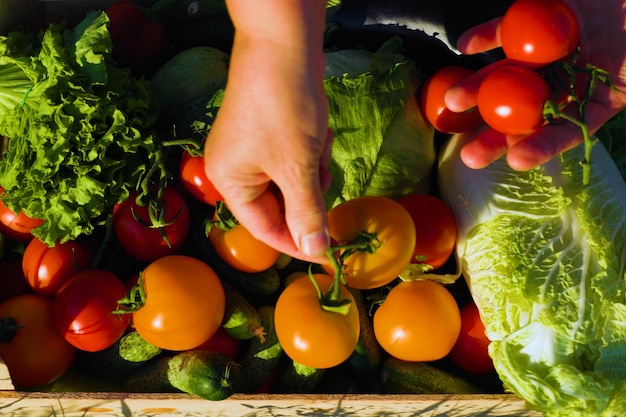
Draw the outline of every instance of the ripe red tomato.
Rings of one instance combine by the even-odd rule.
[[[132,314],[134,327],[145,340],[161,348],[176,351],[194,349],[215,334],[221,324],[225,311],[225,293],[220,280],[212,268],[201,260],[183,255],[170,255],[155,260],[144,269],[141,275],[141,282],[145,291],[145,304]]]
[[[17,242],[29,242],[33,237],[32,230],[43,223],[43,219],[34,219],[21,212],[16,214],[3,203],[2,199],[0,199],[0,232],[10,239]],[[4,192],[2,188],[0,188],[0,196]]]
[[[207,340],[193,349],[200,350],[208,350],[223,353],[229,356],[231,359],[235,360],[239,357],[242,341],[231,336],[221,325],[214,334]]]
[[[74,275],[60,287],[54,299],[53,310],[55,323],[57,328],[68,342],[82,350],[94,352],[107,348],[120,338],[127,328],[130,321],[130,314],[112,314],[118,308],[118,300],[122,299],[127,293],[126,286],[117,276],[110,272],[102,270],[84,270]]]
[[[488,347],[490,342],[485,333],[485,328],[480,316],[478,308],[472,300],[462,307],[460,311],[461,317],[461,328],[459,336],[449,356],[454,363],[461,368],[472,373],[481,374],[492,372],[494,368],[493,362],[488,352]]]
[[[414,222],[416,233],[415,248],[411,262],[417,264],[426,264],[436,269],[444,265],[451,255],[455,246],[457,235],[456,221],[451,209],[444,201],[437,197],[429,194],[413,194],[402,198],[398,202],[407,210]]]
[[[257,239],[241,224],[224,224],[224,226],[220,226],[220,217],[226,216],[233,220],[232,216],[224,206],[218,206],[213,218],[217,223],[212,226],[208,235],[210,241],[220,258],[233,268],[241,271],[250,273],[263,271],[271,267],[279,258],[280,252],[268,245],[264,242]]]
[[[166,186],[162,191],[161,199],[156,198],[146,205],[137,205],[136,196],[132,192],[128,199],[115,206],[113,213],[113,230],[122,248],[131,256],[142,261],[152,261],[161,257],[177,253],[184,245],[188,236],[190,225],[190,215],[187,203],[179,192],[173,186]]]
[[[442,68],[438,70],[426,79],[419,89],[419,100],[420,106],[425,116],[432,126],[437,130],[444,133],[460,133],[465,132],[477,127],[483,122],[477,108],[473,108],[464,112],[453,112],[446,107],[444,99],[446,92],[451,86],[475,73],[473,70],[462,66],[451,65]]]
[[[3,330],[0,340],[0,356],[7,367],[13,383],[16,387],[33,387],[43,385],[52,382],[64,374],[70,367],[74,360],[76,349],[64,339],[62,335],[58,332],[53,319],[53,302],[50,298],[35,294],[23,294],[4,301],[0,306],[0,318],[3,322]],[[3,320],[12,318],[15,325],[20,327],[15,329],[13,335],[5,326],[9,324]]]
[[[317,290],[307,275],[294,281],[285,288],[278,298],[275,308],[275,328],[279,341],[285,352],[291,359],[303,365],[314,368],[323,369],[338,365],[347,359],[353,352],[359,338],[360,326],[356,304],[352,294],[342,285],[339,299],[350,299],[351,305],[347,314],[336,312],[327,311],[322,308]],[[321,293],[327,292],[333,282],[333,278],[325,274],[313,274]]]
[[[8,256],[0,261],[0,303],[15,296],[23,294],[34,293],[34,292],[26,280],[22,268],[22,256]]]
[[[522,135],[530,133],[539,127],[544,123],[543,111],[546,101],[551,98],[551,91],[547,82],[537,73],[531,69],[518,66],[503,66],[488,74],[480,85],[477,96],[477,103],[480,113],[487,124],[494,129],[502,133],[512,135]]]
[[[364,234],[375,238],[372,240],[373,250],[359,250],[345,257],[343,272],[350,287],[358,289],[371,289],[381,287],[393,281],[405,268],[410,262],[412,258],[416,233],[414,224],[409,213],[397,202],[386,197],[378,196],[362,196],[342,203],[329,210],[328,215],[330,237],[340,245],[363,239]],[[322,266],[330,275],[334,274],[334,266],[327,264]],[[345,254],[347,250],[343,250],[340,254]]]
[[[195,156],[186,151],[182,155],[179,167],[179,175],[181,182],[185,188],[193,197],[199,201],[212,206],[216,206],[216,201],[223,201],[224,199],[207,176],[205,172],[204,156],[201,155]]]
[[[502,20],[500,31],[501,42],[504,52],[508,57],[518,61],[536,64],[546,64],[560,59],[572,53],[579,44],[579,24],[575,14],[566,3],[560,0],[515,0],[507,10]]]
[[[33,238],[28,244],[24,252],[22,263],[23,273],[28,283],[35,292],[53,298],[61,285],[79,271],[90,268],[93,257],[93,253],[75,241],[69,241],[50,247],[37,238]]]
[[[375,336],[382,348],[391,355],[399,359],[409,361],[433,361],[445,357],[452,349],[458,337],[461,326],[461,319],[458,306],[452,294],[440,283],[430,280],[422,280],[410,282],[401,282],[392,288],[383,302],[374,313],[373,324]]]

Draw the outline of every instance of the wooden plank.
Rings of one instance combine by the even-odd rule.
[[[521,399],[512,395],[345,395],[338,394],[326,395],[234,395],[226,400],[215,402],[205,400],[186,394],[79,393],[47,393],[8,391],[0,391],[0,415],[34,417],[55,415],[72,416],[186,416],[210,416],[271,417],[295,415],[312,416],[352,416],[367,417],[394,416],[398,417],[421,416],[448,416],[452,417],[477,416],[516,416],[541,417],[540,413],[528,410]]]

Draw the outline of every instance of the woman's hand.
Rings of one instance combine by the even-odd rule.
[[[585,119],[592,134],[614,115],[626,106],[626,5],[623,1],[606,0],[593,2],[585,0],[565,0],[577,16],[580,28],[580,40],[581,52],[575,65],[582,67],[592,64],[611,73],[614,90],[599,82],[586,107]],[[583,140],[580,128],[571,123],[548,124],[529,135],[521,136],[506,136],[489,129],[483,130],[461,150],[461,158],[469,167],[476,168],[485,167],[506,153],[508,162],[511,167],[518,170],[527,170],[544,163],[559,154],[578,145]],[[466,54],[473,54],[493,49],[500,46],[499,31],[501,18],[497,18],[473,28],[461,35],[457,43],[458,49]],[[495,66],[506,64],[506,59],[485,67],[476,74],[453,87],[446,93],[446,104],[452,111],[462,111],[476,105],[476,94],[482,78]]]

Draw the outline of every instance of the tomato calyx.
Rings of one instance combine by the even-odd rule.
[[[7,343],[11,341],[15,334],[17,330],[24,326],[17,325],[12,317],[0,318],[0,343]]]
[[[216,206],[215,215],[213,219],[207,219],[205,223],[205,234],[208,236],[210,232],[213,227],[217,227],[223,231],[227,231],[233,229],[240,224],[236,218],[228,208],[224,202],[220,201],[216,201]]]
[[[146,299],[146,294],[142,278],[142,273],[140,272],[138,277],[137,284],[133,285],[125,297],[121,298],[117,303],[117,308],[113,312],[113,314],[121,315],[124,314],[131,314],[141,309],[145,305]]]
[[[131,213],[134,219],[141,225],[147,228],[158,229],[163,241],[171,248],[172,246],[170,240],[165,231],[165,227],[169,226],[175,223],[176,219],[185,211],[185,205],[181,203],[181,206],[177,212],[170,221],[166,221],[166,206],[162,196],[163,187],[159,187],[155,198],[150,197],[147,203],[148,208],[149,222],[147,222],[138,215],[133,207],[131,207]]]

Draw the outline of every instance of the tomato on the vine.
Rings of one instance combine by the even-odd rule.
[[[122,248],[132,257],[142,261],[152,261],[160,257],[177,253],[184,245],[189,234],[190,222],[190,215],[188,206],[182,195],[173,186],[165,186],[162,190],[162,194],[150,198],[147,204],[140,205],[137,201],[137,196],[133,193],[125,200],[114,207],[113,216],[113,230]]]
[[[456,365],[465,370],[473,373],[482,374],[492,372],[494,369],[493,361],[489,355],[488,349],[490,341],[486,335],[484,325],[481,319],[479,311],[476,305],[473,301],[469,301],[460,309],[461,319],[461,328],[459,336],[449,356]]]
[[[501,22],[500,35],[503,50],[506,56],[515,60],[535,64],[547,64],[558,60],[571,54],[579,44],[579,24],[576,16],[567,4],[561,0],[516,0],[506,11]]]
[[[264,242],[257,239],[251,234],[247,228],[237,222],[224,204],[219,201],[213,217],[213,221],[208,232],[210,242],[221,259],[233,268],[245,272],[259,272],[270,268],[279,258],[280,252],[268,245]]]
[[[59,288],[54,299],[53,308],[54,319],[58,330],[68,342],[82,350],[89,351],[98,351],[109,347],[121,337],[129,325],[130,316],[123,314],[119,315],[114,313],[118,306],[118,301],[126,295],[127,291],[125,284],[113,273],[103,270],[84,270],[74,275]]]
[[[412,217],[400,203],[384,196],[363,196],[341,203],[328,211],[329,231],[331,238],[335,240],[339,247],[346,246],[338,252],[342,265],[342,270],[349,286],[358,289],[371,289],[381,287],[393,281],[405,268],[410,262],[413,254],[416,232]],[[329,263],[322,266],[330,275],[334,274],[335,267]]]
[[[205,170],[204,155],[191,155],[188,151],[184,151],[181,158],[179,166],[179,174],[180,180],[184,187],[193,197],[199,201],[212,206],[216,206],[216,201],[223,201],[224,199],[207,176]]]
[[[479,126],[482,122],[482,118],[476,107],[463,112],[454,112],[447,108],[444,99],[446,93],[449,88],[458,82],[474,74],[474,71],[466,67],[455,65],[449,65],[438,70],[428,77],[420,87],[419,92],[419,100],[420,106],[425,116],[432,126],[437,130],[444,133],[460,133],[468,131]]]
[[[50,298],[37,294],[23,294],[11,298],[0,304],[0,356],[7,367],[13,383],[16,387],[33,387],[48,384],[63,375],[70,367],[74,361],[76,350],[74,346],[67,342],[57,330],[53,316],[53,302]]]
[[[452,294],[440,283],[430,280],[410,281],[401,282],[392,288],[381,305],[375,311],[373,319],[373,325],[375,336],[382,348],[391,355],[399,359],[409,361],[433,361],[445,357],[452,349],[458,337],[461,326],[461,319],[458,306]]]
[[[358,312],[354,298],[345,286],[341,285],[339,299],[350,301],[350,307],[346,313],[323,310],[318,291],[308,275],[295,280],[284,289],[277,300],[275,308],[275,327],[278,339],[286,354],[293,360],[303,365],[314,368],[325,369],[338,365],[348,358],[354,350],[359,337],[360,327]],[[326,293],[333,282],[333,278],[325,274],[312,274],[321,293]]]
[[[34,237],[27,245],[22,258],[22,266],[24,275],[28,283],[35,292],[53,298],[61,285],[79,271],[90,268],[93,257],[93,253],[89,250],[74,240],[56,244],[50,247],[39,239]]]
[[[440,268],[450,257],[456,244],[457,232],[456,222],[453,212],[445,202],[436,196],[428,194],[412,194],[397,200],[410,214],[415,226],[416,234],[415,247],[411,263],[429,265],[434,269]]]
[[[481,83],[477,95],[477,102],[478,108],[485,122],[492,128],[502,133],[512,135],[522,135],[530,133],[539,127],[544,123],[543,109],[545,104],[551,97],[551,90],[547,82],[535,71],[525,67],[509,65],[498,68],[487,75]]]
[[[33,237],[32,230],[43,223],[43,219],[35,219],[30,217],[23,212],[16,213],[5,205],[0,197],[0,232],[10,239],[17,242],[29,242]],[[0,196],[4,191],[0,186]]]
[[[145,340],[163,349],[179,351],[195,348],[214,335],[220,326],[225,312],[225,293],[220,280],[212,268],[201,260],[185,255],[170,255],[158,259],[149,264],[142,272],[139,284],[143,289],[145,296],[143,303],[132,315],[134,327]]]

